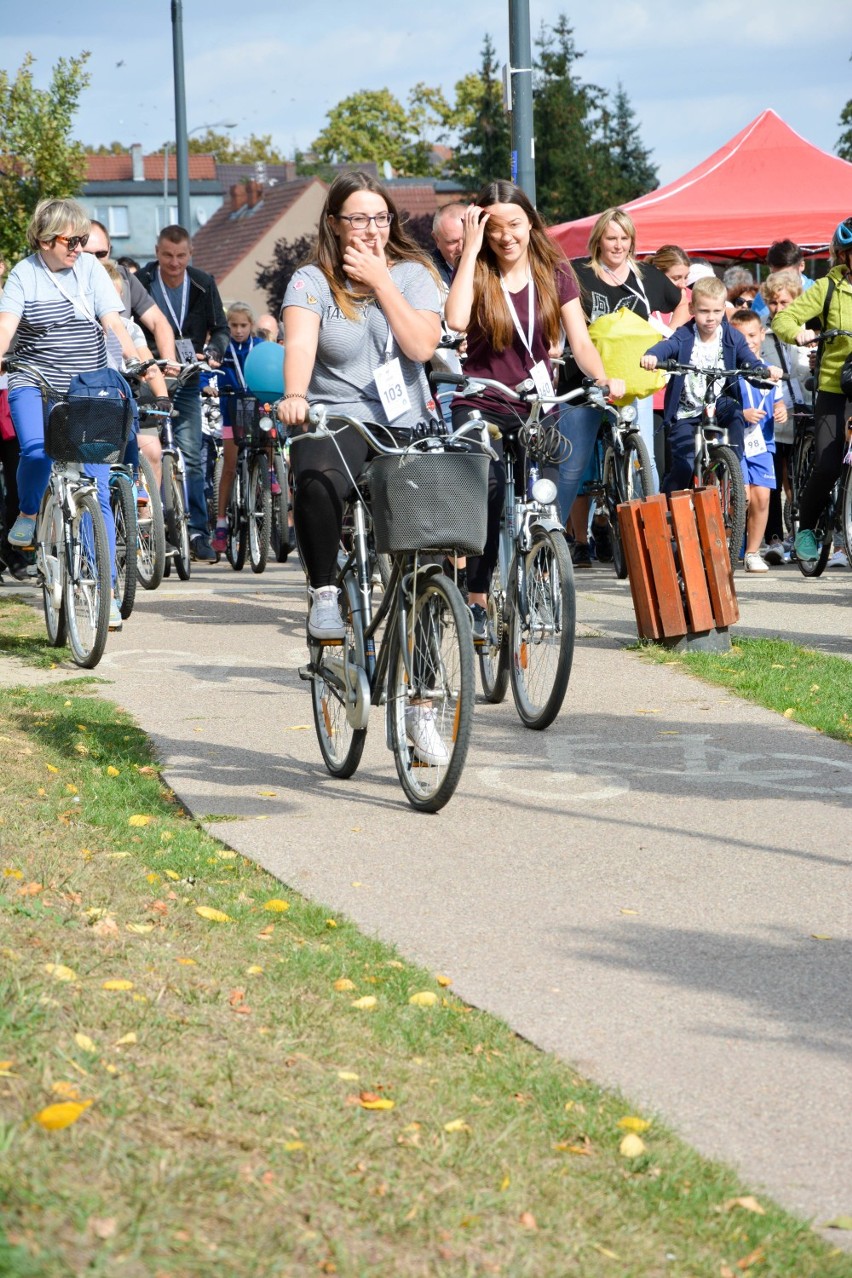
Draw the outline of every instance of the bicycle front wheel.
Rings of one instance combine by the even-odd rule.
[[[613,555],[613,564],[617,578],[624,580],[629,574],[616,509],[620,503],[646,497],[652,492],[652,473],[650,460],[645,443],[638,435],[627,442],[623,456],[618,459],[613,448],[608,446],[605,455],[603,471],[607,510],[610,520]]]
[[[252,571],[257,574],[262,573],[267,565],[270,547],[270,538],[272,515],[272,502],[268,460],[265,453],[255,456],[251,466],[247,497],[248,537],[250,562]]]
[[[44,616],[49,641],[53,647],[61,647],[65,644],[67,631],[65,614],[63,582],[65,550],[62,512],[51,490],[48,486],[43,497],[38,520],[38,538],[36,561],[42,586]]]
[[[348,571],[341,585],[341,610],[346,626],[345,638],[341,645],[320,645],[309,637],[309,648],[314,666],[314,674],[311,685],[313,714],[318,743],[327,770],[336,778],[345,779],[353,775],[362,757],[366,738],[366,728],[352,728],[347,708],[352,695],[347,678],[347,666],[365,672],[365,648],[359,596],[354,574]]]
[[[118,471],[110,477],[110,501],[114,516],[116,537],[115,566],[116,571],[115,594],[122,618],[126,619],[131,615],[135,599],[137,576],[137,522],[136,501],[132,483],[128,475]]]
[[[243,475],[242,462],[238,461],[228,506],[228,529],[226,551],[226,556],[232,568],[236,571],[241,571],[245,563],[247,544],[247,529],[244,517],[243,484]]]
[[[505,593],[498,564],[495,568],[486,602],[487,621],[485,644],[475,647],[478,656],[481,686],[486,700],[493,704],[500,704],[505,698],[509,681],[509,663],[505,614]]]
[[[704,481],[707,486],[715,484],[718,488],[732,571],[739,559],[744,537],[746,520],[746,499],[741,464],[736,454],[728,445],[711,445],[709,450],[710,458]]]
[[[562,535],[540,530],[533,534],[532,546],[525,554],[517,555],[513,563],[509,623],[510,676],[515,704],[522,722],[531,729],[540,730],[550,725],[560,710],[566,693],[572,664],[575,634],[576,608],[573,572],[569,553]]]
[[[94,668],[102,656],[108,635],[111,589],[111,568],[107,535],[102,513],[95,495],[90,492],[76,495],[76,510],[71,522],[69,556],[65,563],[64,601],[69,643],[75,663],[84,668]]]
[[[174,560],[177,573],[181,580],[188,580],[191,572],[190,541],[182,474],[175,464],[175,459],[170,455],[164,455],[162,460],[163,472],[164,515],[169,542],[176,552]]]
[[[144,589],[154,590],[161,584],[165,565],[165,528],[162,501],[151,464],[144,455],[140,453],[138,484],[139,494],[148,498],[141,509],[137,509],[137,552],[136,565],[137,579]]]
[[[391,745],[400,782],[410,803],[419,811],[436,812],[449,801],[459,782],[469,746],[475,695],[474,654],[469,612],[455,584],[444,576],[431,576],[423,580],[408,610],[405,652],[401,646],[398,626],[393,636],[388,673],[387,697]]]
[[[282,563],[286,561],[291,550],[289,520],[288,468],[283,453],[276,449],[273,452],[273,471],[279,492],[271,495],[272,514],[270,533],[270,543],[272,552],[277,562]]]

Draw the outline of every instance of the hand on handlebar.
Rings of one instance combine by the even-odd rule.
[[[277,404],[277,416],[282,425],[286,427],[300,426],[305,427],[308,420],[309,406],[307,399],[295,395],[289,398],[282,398]]]
[[[645,354],[640,358],[640,366],[647,371],[653,371],[657,366],[658,360],[655,355]]]
[[[597,384],[599,384],[610,399],[615,400],[623,398],[626,394],[626,383],[624,379],[618,378],[609,378]]]
[[[795,340],[796,344],[801,346],[815,344],[819,336],[816,331],[804,327],[795,335]]]

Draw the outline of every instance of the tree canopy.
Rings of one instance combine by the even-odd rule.
[[[40,199],[73,197],[79,192],[85,177],[85,147],[71,137],[71,124],[81,93],[90,80],[84,66],[90,54],[82,52],[79,56],[59,59],[53,68],[48,88],[38,90],[33,81],[32,67],[35,59],[28,53],[14,77],[0,69],[0,255],[10,266],[27,254],[25,230],[35,208]]]
[[[849,99],[840,113],[839,122],[842,130],[835,147],[838,156],[848,162],[852,162],[852,99]]]

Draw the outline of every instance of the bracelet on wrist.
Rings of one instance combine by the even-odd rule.
[[[288,392],[283,395],[283,399],[287,399],[298,398],[307,401],[307,396],[304,394],[296,392]]]

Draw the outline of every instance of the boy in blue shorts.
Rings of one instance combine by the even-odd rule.
[[[744,562],[745,572],[766,572],[770,567],[759,553],[767,523],[770,493],[776,486],[774,463],[775,444],[774,431],[775,422],[783,423],[787,418],[787,412],[777,386],[759,387],[740,377],[737,388],[741,400],[745,427],[741,464],[748,506]],[[760,318],[750,308],[735,311],[729,321],[741,333],[752,353],[759,358],[766,332]]]

